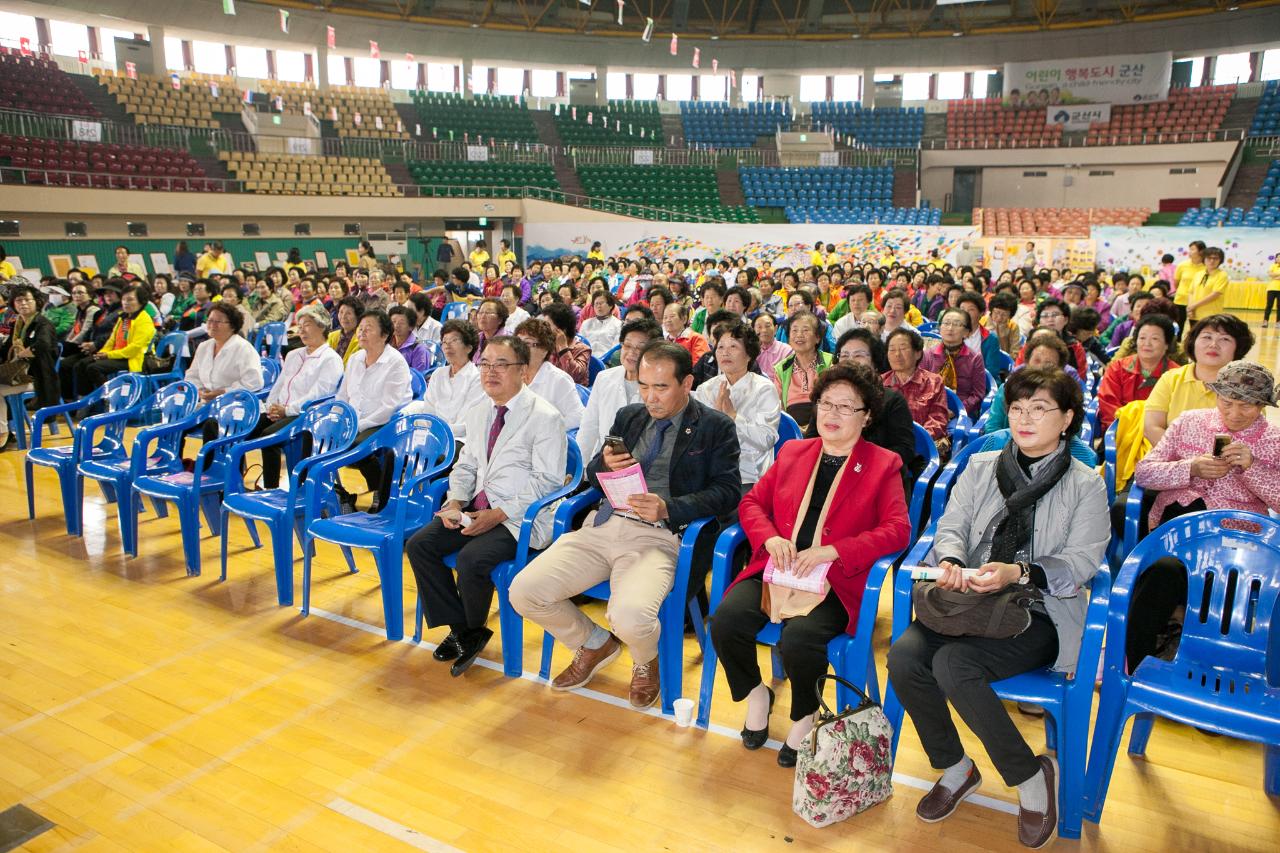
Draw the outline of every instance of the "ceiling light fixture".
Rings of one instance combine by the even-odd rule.
[[[952,34],[953,37],[961,37],[964,33],[960,31],[954,31]]]

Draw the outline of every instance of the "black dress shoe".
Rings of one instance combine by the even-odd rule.
[[[797,750],[784,743],[780,748],[778,753],[777,760],[779,766],[785,768],[794,768],[797,763]]]
[[[445,662],[454,660],[459,656],[460,652],[458,644],[457,636],[451,631],[432,653],[433,657],[436,661]]]
[[[458,678],[469,668],[494,634],[488,628],[478,628],[471,631],[465,636],[456,640],[459,651],[458,657],[451,667],[451,675]]]
[[[766,687],[769,695],[769,708],[765,727],[758,730],[752,730],[745,727],[740,732],[742,742],[745,748],[749,750],[757,750],[762,747],[768,738],[768,715],[771,715],[775,699],[775,695],[771,688]]]

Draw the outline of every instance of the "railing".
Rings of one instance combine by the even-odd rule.
[[[643,165],[698,166],[717,168],[736,168],[740,166],[779,166],[777,149],[743,148],[709,149],[653,147],[618,147],[574,146],[565,150],[575,166],[624,165],[637,164],[637,153],[642,158],[652,157],[652,163]]]
[[[395,188],[406,198],[437,198],[486,200],[499,199],[534,199],[637,218],[661,221],[715,223],[725,220],[648,205],[569,193],[559,190],[532,186],[432,184],[394,184]],[[88,189],[107,189],[141,191],[206,192],[244,193],[243,180],[202,177],[167,177],[0,166],[0,185]]]
[[[922,141],[922,148],[926,150],[961,150],[1092,147],[1162,144],[1177,144],[1238,141],[1244,139],[1245,130],[1238,128],[1200,131],[1113,133],[1058,138],[1045,142],[1038,138],[1022,140],[1008,137],[978,137],[958,139],[931,139]]]
[[[1268,156],[1273,156],[1280,155],[1280,136],[1267,136],[1263,137],[1251,137],[1247,139],[1247,144],[1256,151],[1264,152]]]
[[[222,140],[231,134],[221,129],[199,128],[152,124],[137,125],[114,122],[92,117],[70,116],[3,109],[0,113],[0,133],[35,138],[193,150],[196,154],[226,146]]]

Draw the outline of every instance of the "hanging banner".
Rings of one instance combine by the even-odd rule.
[[[384,126],[382,117],[379,115],[375,115],[375,129],[382,130]]]
[[[24,37],[19,39],[19,43],[20,51],[23,56],[27,56],[31,55],[31,39]]]
[[[82,50],[78,50],[78,59],[79,63],[84,64],[88,64],[88,57],[86,51]]]
[[[678,54],[678,36],[674,33],[671,38],[670,47],[670,55],[674,56]]]
[[[102,123],[89,121],[74,120],[71,122],[72,128],[72,137],[75,141],[82,142],[102,142]]]
[[[327,26],[326,31],[327,47],[333,50],[336,46],[336,32],[334,26]]]
[[[289,30],[289,22],[290,12],[285,10],[279,10],[279,21],[280,29],[282,33],[288,34]]]
[[[307,155],[312,153],[312,141],[304,137],[287,137],[287,147],[288,153],[296,155]]]
[[[211,96],[216,100],[219,96],[220,91],[219,86],[216,82],[210,80],[210,88]]]
[[[713,57],[712,64],[712,69],[713,75],[718,73],[718,60]]]
[[[225,15],[236,15],[236,11],[234,3],[234,0],[223,0],[223,11]]]
[[[369,43],[369,47],[370,57],[374,59],[380,59],[380,50],[377,42],[370,40]]]
[[[1006,105],[1016,107],[1045,107],[1062,104],[1089,103],[1122,104],[1166,100],[1169,92],[1172,66],[1172,53],[1167,52],[1019,63],[1005,63],[1003,74],[1003,97]]]
[[[621,27],[623,24],[623,15],[625,3],[625,0],[617,0],[617,24]]]
[[[1090,104],[1074,106],[1051,106],[1046,109],[1046,122],[1050,124],[1062,124],[1067,131],[1088,130],[1093,123],[1102,124],[1110,121],[1111,104]]]
[[[693,53],[692,62],[692,67],[696,69],[700,67],[700,48],[695,48]]]
[[[312,115],[312,106],[310,100],[303,102],[303,112],[304,116],[311,117]]]
[[[126,61],[125,65],[126,75],[129,79],[137,79],[136,63]]]
[[[481,162],[488,161],[489,157],[489,151],[488,147],[481,145],[467,145],[467,159],[470,161],[477,161]]]
[[[646,43],[650,42],[652,38],[654,27],[654,19],[646,17],[646,25],[642,37],[642,41]]]
[[[633,165],[654,165],[655,160],[654,155],[654,151],[650,149],[637,149],[633,151]]]
[[[177,72],[172,72],[170,76],[171,83],[173,90],[181,90],[181,78]]]

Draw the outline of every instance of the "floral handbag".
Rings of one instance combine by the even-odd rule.
[[[793,794],[793,810],[812,826],[822,827],[844,820],[889,798],[892,794],[892,728],[879,705],[856,687],[838,676],[823,675],[818,679],[815,686],[821,706],[812,733],[798,752]],[[830,678],[860,695],[862,702],[855,708],[847,707],[842,713],[834,714],[822,697],[824,682]]]

